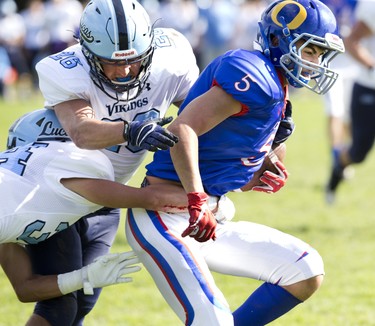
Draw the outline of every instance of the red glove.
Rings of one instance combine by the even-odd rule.
[[[215,230],[217,222],[214,216],[207,205],[207,201],[209,197],[206,193],[200,192],[192,192],[187,194],[188,200],[188,208],[190,216],[189,223],[189,227],[182,233],[182,237],[188,236],[192,237],[199,242],[204,242],[210,239],[215,240]]]
[[[259,179],[261,181],[266,185],[263,186],[254,186],[251,190],[262,192],[270,193],[274,193],[280,190],[285,184],[288,177],[288,173],[285,166],[284,165],[281,161],[277,160],[276,162],[273,162],[275,167],[278,172],[278,174],[274,173],[270,171],[266,170]]]

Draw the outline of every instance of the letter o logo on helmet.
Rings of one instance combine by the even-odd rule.
[[[279,20],[278,16],[281,10],[285,7],[290,5],[297,6],[299,9],[298,13],[295,16],[289,23],[284,22],[287,23],[287,27],[292,30],[296,29],[302,25],[306,19],[307,17],[307,12],[304,6],[303,6],[299,3],[292,0],[286,0],[276,5],[272,11],[271,18],[274,23],[279,26],[284,28],[285,27]]]

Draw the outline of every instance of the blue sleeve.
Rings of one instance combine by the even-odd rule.
[[[233,96],[238,101],[250,109],[263,108],[271,104],[274,100],[275,90],[278,94],[280,91],[279,85],[275,84],[273,79],[266,78],[271,70],[277,80],[278,79],[277,75],[273,68],[264,64],[264,60],[259,60],[258,56],[252,52],[240,50],[229,53],[223,57],[220,64],[217,68],[214,76],[215,84],[219,86],[225,91]]]

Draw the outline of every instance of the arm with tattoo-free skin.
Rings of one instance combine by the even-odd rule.
[[[208,131],[230,116],[241,111],[241,103],[228,94],[219,87],[215,86],[201,96],[192,101],[171,124],[168,128],[171,132],[178,136],[180,140],[170,151],[173,162],[182,184],[186,192],[204,192],[198,165],[198,136]]]
[[[21,302],[29,302],[47,299],[57,297],[62,295],[59,289],[57,281],[57,275],[42,276],[33,274],[30,260],[26,251],[23,246],[13,243],[0,244],[0,264],[13,287],[14,290],[18,298]]]
[[[178,136],[180,140],[170,151],[172,160],[176,171],[187,194],[188,200],[188,208],[190,217],[189,221],[189,225],[182,234],[183,237],[189,236],[200,242],[204,242],[211,239],[215,240],[216,219],[208,208],[207,202],[208,196],[205,192],[199,170],[198,145],[198,136],[203,134],[211,129],[230,116],[241,111],[241,104],[219,87],[215,86],[188,104],[187,106],[168,128],[173,133]]]

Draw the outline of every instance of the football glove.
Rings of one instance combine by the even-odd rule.
[[[292,118],[292,105],[291,103],[288,99],[286,102],[285,114],[284,117],[280,122],[278,129],[275,135],[274,142],[274,143],[279,144],[285,142],[292,134],[294,132],[295,126],[294,122]]]
[[[141,267],[135,264],[139,263],[139,260],[131,250],[130,252],[117,253],[104,255],[97,258],[90,264],[78,270],[58,275],[58,285],[62,294],[65,294],[79,290],[83,288],[85,295],[93,295],[93,288],[100,288],[114,284],[131,282],[132,278],[122,276],[139,271]]]
[[[139,147],[139,148],[154,152],[159,149],[164,150],[174,146],[178,141],[178,137],[161,126],[169,123],[174,119],[171,117],[165,117],[163,118],[146,120],[142,121],[124,122],[124,139],[127,140],[130,145]]]
[[[218,223],[223,223],[229,221],[230,221],[234,218],[235,212],[235,208],[234,204],[231,199],[229,199],[226,195],[222,195],[217,203],[217,210],[214,214],[215,218]]]
[[[215,230],[217,222],[207,203],[209,197],[206,193],[200,192],[192,192],[187,194],[188,198],[188,210],[190,215],[188,228],[182,233],[182,237],[188,236],[192,237],[199,242],[205,242],[210,239],[215,240]]]
[[[275,168],[277,173],[272,172],[267,170],[263,172],[262,176],[258,179],[264,183],[264,185],[253,186],[252,190],[262,192],[270,193],[274,193],[280,190],[285,184],[287,180],[289,175],[284,165],[272,151],[269,153],[269,157]]]

